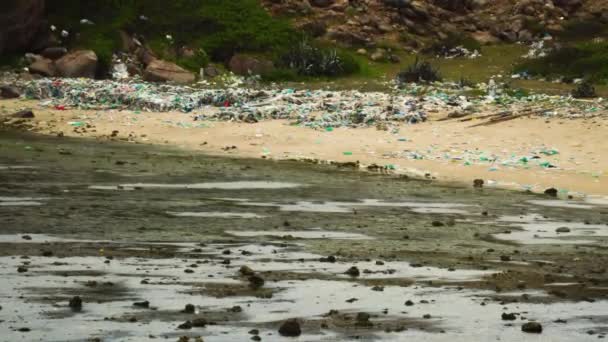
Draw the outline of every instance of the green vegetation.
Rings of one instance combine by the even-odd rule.
[[[397,76],[397,80],[401,83],[426,82],[432,82],[441,80],[441,76],[438,69],[433,66],[432,64],[427,61],[419,61],[417,58],[414,63],[408,66],[404,71],[400,72]]]
[[[590,42],[585,42],[562,48],[554,51],[547,56],[543,58],[527,61],[519,65],[516,70],[521,72],[524,71],[534,75],[540,75],[546,77],[587,78],[591,81],[601,83],[608,83],[608,42],[602,42],[598,43]]]
[[[578,98],[592,98],[597,97],[597,94],[595,88],[592,83],[588,80],[585,80],[579,84],[575,89],[573,89],[571,93],[573,97]]]
[[[93,49],[99,56],[103,63],[107,63],[113,52],[120,48],[119,29],[144,36],[157,53],[190,69],[198,69],[200,62],[207,63],[207,53],[214,60],[222,62],[236,52],[265,52],[271,50],[284,49],[293,44],[299,36],[289,25],[286,20],[271,17],[260,5],[257,0],[233,0],[229,1],[217,0],[176,0],[172,1],[156,0],[56,0],[48,8],[49,21],[59,28],[69,30],[74,38],[67,42],[68,46]],[[197,52],[193,57],[181,57],[178,50],[185,46]],[[91,20],[95,25],[79,24],[82,17]],[[168,41],[165,35],[171,35],[173,39]]]
[[[359,66],[355,60],[350,54],[333,49],[316,46],[307,41],[303,41],[296,45],[283,54],[279,58],[279,66],[288,70],[292,70],[297,74],[303,76],[328,76],[328,77],[345,75],[354,73],[359,70]]]

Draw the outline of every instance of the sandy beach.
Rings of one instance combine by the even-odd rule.
[[[608,196],[608,158],[607,121],[601,118],[572,119],[525,117],[487,126],[471,127],[481,121],[438,120],[445,117],[445,113],[436,113],[430,116],[429,121],[414,125],[402,124],[387,131],[376,128],[335,128],[331,130],[314,129],[292,125],[286,120],[269,120],[256,123],[201,121],[195,120],[195,115],[178,112],[151,113],[138,111],[59,109],[40,106],[39,101],[25,100],[8,100],[2,102],[2,111],[6,114],[30,107],[35,113],[31,130],[44,134],[91,138],[105,140],[125,140],[137,143],[169,145],[214,155],[277,159],[313,159],[321,161],[359,162],[362,169],[374,164],[387,168],[392,172],[472,186],[474,179],[483,179],[486,186],[540,192],[552,187],[559,189],[561,197],[595,195]]]

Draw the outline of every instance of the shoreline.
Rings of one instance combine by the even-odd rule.
[[[389,172],[415,178],[430,179],[472,187],[474,179],[484,179],[484,186],[541,193],[550,188],[558,189],[560,197],[608,196],[608,157],[608,141],[601,137],[608,126],[608,121],[602,118],[574,119],[523,117],[490,126],[475,126],[477,119],[463,122],[457,120],[439,121],[438,113],[426,122],[413,125],[395,124],[387,131],[374,128],[335,128],[330,131],[291,125],[288,120],[266,120],[255,123],[212,121],[195,121],[196,113],[185,114],[180,112],[150,112],[107,110],[56,109],[41,106],[39,101],[27,100],[5,100],[1,102],[4,114],[10,114],[24,108],[32,108],[36,117],[27,121],[31,131],[47,135],[58,135],[174,146],[178,148],[218,156],[295,160],[343,163],[352,167],[356,162],[364,170],[371,165],[374,169],[387,168]]]

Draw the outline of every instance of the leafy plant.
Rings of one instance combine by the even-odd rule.
[[[593,85],[588,79],[584,79],[575,89],[573,89],[571,93],[574,98],[592,98],[597,97],[597,94]]]
[[[323,48],[315,46],[305,40],[291,48],[279,58],[279,64],[285,68],[293,70],[299,75],[304,76],[337,76],[349,74],[358,70],[358,65],[354,59],[349,55],[342,53],[335,49]]]
[[[439,81],[442,79],[439,71],[437,68],[433,67],[431,63],[427,61],[420,61],[417,57],[415,62],[407,67],[404,71],[401,71],[397,76],[397,80],[399,83],[432,82]]]

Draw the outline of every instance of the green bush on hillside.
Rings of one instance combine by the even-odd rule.
[[[357,71],[359,67],[357,63],[351,55],[339,51],[335,49],[318,47],[311,44],[307,41],[303,41],[290,49],[279,57],[278,63],[280,67],[295,71],[298,75],[305,76],[338,76],[351,74]]]

